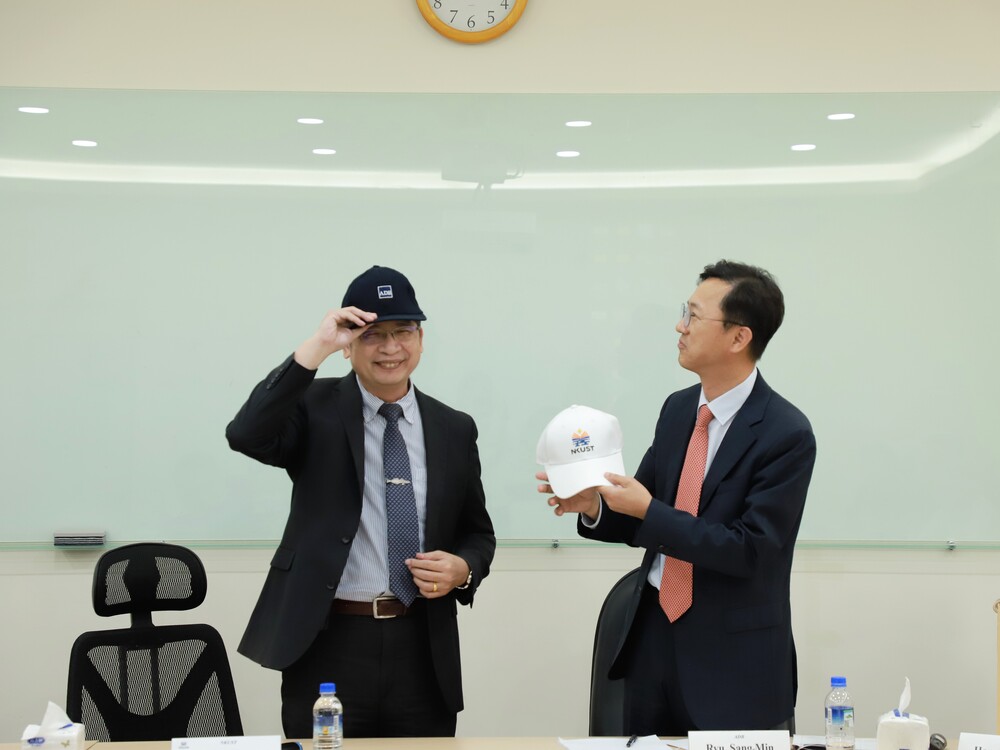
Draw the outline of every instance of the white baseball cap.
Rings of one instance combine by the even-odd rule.
[[[554,494],[562,498],[568,498],[589,487],[610,486],[610,482],[603,476],[606,471],[624,475],[624,467],[622,455],[623,437],[618,419],[612,415],[586,406],[574,405],[556,415],[544,429],[538,443],[536,455],[537,462],[543,465]]]

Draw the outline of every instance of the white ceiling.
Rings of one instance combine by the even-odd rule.
[[[1000,132],[1000,93],[690,95],[380,94],[209,92],[0,88],[0,177],[233,184],[348,185],[358,187],[465,187],[503,183],[504,188],[640,187],[916,179],[985,145]],[[826,115],[842,112],[857,114],[854,120],[831,122]],[[47,107],[49,114],[19,113],[21,106]],[[95,149],[72,146],[74,138],[98,141]],[[568,128],[566,120],[591,120],[591,128]],[[581,152],[578,158],[559,158],[555,153],[566,148]],[[322,125],[298,125],[299,117],[323,118]],[[814,151],[794,152],[792,144],[815,143]],[[313,148],[334,148],[335,156],[316,156]]]

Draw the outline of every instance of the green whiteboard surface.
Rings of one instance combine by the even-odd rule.
[[[476,418],[489,507],[502,539],[573,538],[573,521],[554,518],[535,488],[534,444],[548,419],[572,403],[616,413],[625,431],[625,466],[633,471],[646,448],[663,398],[696,380],[676,364],[677,316],[703,265],[728,256],[772,270],[786,292],[787,318],[759,365],[766,380],[811,417],[819,454],[800,540],[1000,540],[1000,510],[994,476],[1000,458],[996,289],[1000,268],[1000,93],[746,96],[312,95],[0,90],[0,312],[3,367],[0,491],[4,498],[3,542],[46,541],[55,531],[103,530],[109,539],[264,540],[280,536],[291,490],[286,474],[229,451],[223,431],[254,385],[311,333],[327,309],[338,306],[347,282],[372,264],[392,265],[411,277],[428,318],[416,386]],[[56,101],[51,113],[27,124],[17,105]],[[327,131],[305,131],[294,118],[322,110]],[[86,153],[67,144],[85,130],[101,143]],[[317,166],[311,147],[333,143],[338,155]],[[320,374],[345,374],[346,361],[332,356]],[[562,123],[583,117],[595,124],[575,132]],[[825,119],[844,110],[858,114],[848,124]],[[566,147],[582,152],[575,160],[553,156]],[[803,141],[818,145],[811,153],[789,150]]]

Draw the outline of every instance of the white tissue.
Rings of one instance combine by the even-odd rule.
[[[40,725],[28,725],[22,734],[21,743],[22,750],[45,750],[46,746],[58,745],[67,750],[79,750],[83,747],[85,736],[84,725],[71,722],[63,709],[49,701]]]
[[[898,710],[900,714],[904,714],[909,705],[911,697],[911,688],[909,679],[906,676],[904,687],[899,699]]]

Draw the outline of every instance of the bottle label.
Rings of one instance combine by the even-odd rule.
[[[854,728],[854,711],[853,707],[847,706],[831,706],[828,710],[828,716],[827,723],[837,727]]]
[[[315,718],[313,727],[314,737],[327,737],[334,738],[340,736],[342,730],[341,725],[342,716],[338,714],[334,715],[322,715]]]

